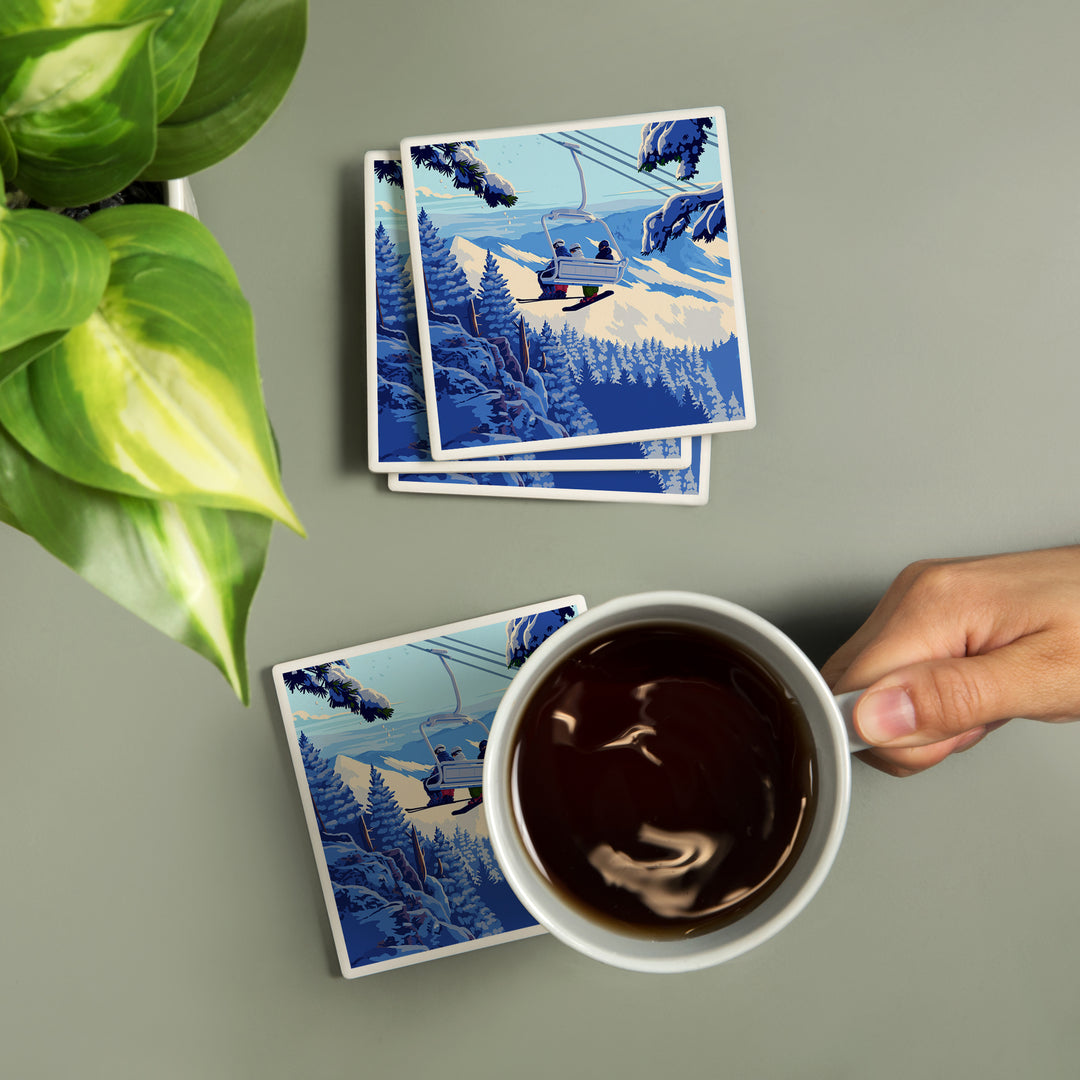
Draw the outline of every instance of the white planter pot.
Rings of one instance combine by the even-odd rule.
[[[191,187],[187,178],[166,181],[166,201],[169,206],[183,211],[198,219],[199,215]]]

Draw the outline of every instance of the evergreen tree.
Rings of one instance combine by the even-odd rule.
[[[559,339],[563,352],[568,361],[576,382],[581,382],[585,372],[585,365],[581,347],[581,336],[575,327],[564,323]]]
[[[476,843],[476,837],[459,825],[454,831],[453,844],[461,856],[467,875],[474,884],[482,883],[484,876],[482,859]]]
[[[613,385],[621,384],[623,380],[623,373],[620,364],[616,344],[612,342],[603,342],[603,355],[605,370],[607,374],[607,381]]]
[[[442,870],[442,881],[457,924],[472,932],[476,937],[485,936],[502,932],[503,928],[497,917],[483,902],[473,885],[461,854],[451,841],[437,826],[434,837],[434,844]]]
[[[675,359],[674,350],[661,346],[658,349],[658,374],[660,383],[677,401],[680,397],[680,392],[677,386],[672,366]]]
[[[308,694],[328,701],[332,708],[347,708],[351,713],[362,716],[368,723],[377,719],[386,719],[393,715],[393,708],[387,698],[379,692],[364,686],[343,669],[349,665],[346,660],[341,659],[285,673],[282,680],[291,692]]]
[[[395,247],[384,225],[380,223],[375,234],[376,291],[381,324],[387,328],[402,331],[411,326],[415,318],[415,306],[412,284],[406,272],[407,256],[397,256]]]
[[[606,374],[603,357],[597,349],[595,339],[582,340],[580,348],[583,360],[583,368],[587,379],[594,386],[602,385],[606,380]]]
[[[499,885],[505,880],[494,854],[490,840],[486,837],[479,838],[482,859],[485,870],[487,883],[491,885]]]
[[[505,337],[515,348],[518,340],[518,317],[514,299],[507,282],[490,250],[488,250],[480,283],[476,306],[477,319],[481,335],[488,338]]]
[[[742,404],[741,405],[733,390],[731,396],[728,402],[728,411],[730,419],[743,419],[745,415]]]
[[[298,740],[309,789],[321,832],[328,834],[346,832],[358,839],[362,839],[364,830],[362,809],[353,793],[302,730]]]
[[[405,823],[404,813],[396,798],[387,785],[381,773],[372,764],[370,773],[368,826],[373,845],[380,850],[399,848],[410,857],[412,854],[412,845],[410,833]]]
[[[540,372],[547,394],[549,406],[548,413],[550,419],[562,425],[571,436],[599,433],[599,429],[593,416],[581,399],[573,366],[565,352],[563,346],[546,320],[542,328],[538,345],[538,352],[543,358]]]
[[[719,181],[711,187],[696,185],[694,191],[683,191],[672,196],[658,209],[646,217],[643,223],[642,254],[646,255],[654,250],[663,251],[670,240],[689,230],[692,239],[710,241],[726,231],[725,199],[722,185]],[[713,126],[712,118],[704,117],[643,124],[638,160],[638,170],[647,173],[662,165],[677,164],[676,177],[681,180],[689,180],[696,175],[699,161],[707,143],[707,130]]]
[[[421,209],[418,218],[421,260],[429,306],[437,312],[462,315],[467,307],[472,294],[464,273],[453,254],[439,234],[438,230],[427,214],[425,209]]]
[[[696,344],[692,351],[692,377],[699,391],[704,410],[711,419],[725,420],[728,416],[723,397],[717,384],[710,365],[706,361],[705,353]]]
[[[414,165],[428,168],[451,179],[455,188],[471,191],[491,207],[512,206],[517,202],[517,196],[511,184],[504,178],[490,169],[476,153],[477,145],[475,141],[465,141],[439,144],[411,146],[410,153]]]

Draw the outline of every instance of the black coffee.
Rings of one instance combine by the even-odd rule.
[[[540,683],[526,705],[516,740],[511,778],[519,829],[543,872],[568,902],[623,931],[656,938],[705,932],[736,920],[774,891],[802,851],[813,818],[816,768],[813,745],[803,710],[777,678],[743,648],[707,630],[675,623],[646,623],[605,634],[583,644]]]

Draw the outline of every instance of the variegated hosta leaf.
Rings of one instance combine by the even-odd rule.
[[[109,283],[97,312],[72,330],[58,344],[0,384],[0,421],[23,447],[55,471],[80,483],[133,495],[250,511],[276,518],[302,534],[302,527],[282,491],[275,452],[261,393],[250,308],[233,282],[206,267],[218,259],[212,234],[188,216],[158,207],[156,233],[176,226],[175,250],[199,236],[199,259],[163,254],[164,241],[144,251],[118,224],[130,208],[121,207],[88,217],[115,255]]]
[[[182,101],[194,76],[200,51],[212,27],[221,4],[220,0],[84,0],[2,0],[0,7],[0,36],[35,30],[57,28],[83,28],[112,24],[127,24],[146,17],[171,12],[154,35],[152,53],[155,75],[158,121],[168,116]]]
[[[96,309],[105,289],[110,269],[109,250],[99,237],[71,219],[48,211],[28,209],[9,211],[0,204],[0,352],[27,340],[53,331],[66,329],[88,318]],[[0,355],[0,382],[4,377],[4,360]]]
[[[0,383],[22,368],[37,356],[51,348],[65,336],[67,330],[60,330],[34,337],[0,353]]]
[[[191,215],[172,208],[154,204],[134,204],[96,213],[84,219],[82,224],[105,242],[111,259],[115,263],[133,255],[150,254],[194,263],[224,279],[230,287],[239,290],[240,286],[231,262],[207,228]]]
[[[207,658],[221,670],[245,705],[250,700],[244,638],[250,605],[264,565],[272,523],[263,516],[102,492],[65,479],[26,454],[0,427],[0,518],[22,530],[98,589],[158,629]]]
[[[18,170],[13,179],[19,188],[47,206],[79,206],[105,198],[130,184],[154,156],[156,140],[153,67],[150,52],[151,38],[161,19],[154,17],[123,26],[32,31],[0,38],[0,114],[18,151]]]
[[[224,0],[218,18],[201,54],[198,72],[184,101],[159,128],[156,158],[143,174],[148,180],[186,176],[223,160],[249,140],[275,110],[289,88],[301,58],[306,38],[307,0]]]

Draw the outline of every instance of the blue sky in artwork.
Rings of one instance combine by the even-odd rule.
[[[473,194],[456,190],[448,179],[426,168],[415,172],[417,208],[425,207],[430,215],[462,236],[501,235],[511,236],[538,227],[539,215],[556,207],[577,207],[581,199],[581,181],[571,153],[559,142],[575,142],[585,177],[588,209],[594,213],[658,205],[673,194],[691,189],[691,184],[674,179],[674,166],[639,175],[635,165],[641,142],[642,124],[561,130],[542,134],[477,136],[476,153],[490,169],[511,183],[519,199],[513,208],[491,208]],[[721,180],[714,128],[692,185],[707,187]]]
[[[322,749],[355,757],[365,751],[387,747],[417,738],[417,720],[433,713],[452,711],[455,704],[454,691],[441,660],[426,650],[443,647],[450,653],[449,662],[460,689],[463,710],[477,716],[495,707],[514,672],[506,667],[505,653],[507,633],[505,620],[468,630],[455,631],[447,638],[432,638],[398,646],[353,656],[347,649],[332,657],[348,659],[348,673],[367,687],[387,696],[396,711],[390,719],[366,723],[347,711],[330,711],[323,700],[289,690],[289,698],[297,730],[303,730]]]

